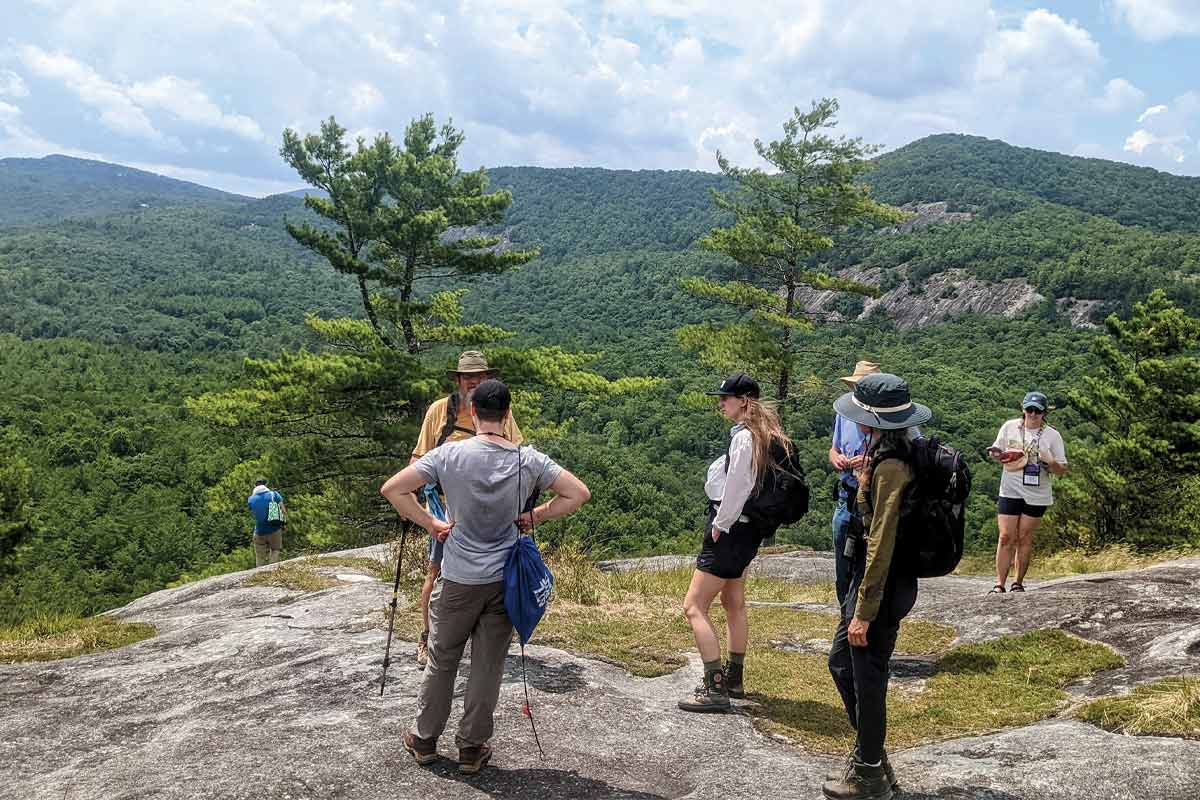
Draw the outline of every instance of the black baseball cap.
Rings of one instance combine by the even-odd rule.
[[[740,372],[724,379],[718,388],[714,391],[705,392],[709,395],[728,396],[759,398],[760,394],[759,386],[746,372]]]
[[[266,477],[259,476],[255,480],[255,485],[267,485],[268,481]]]
[[[498,412],[508,411],[511,405],[511,395],[507,386],[501,381],[497,379],[488,379],[479,384],[471,393],[470,400],[478,408]]]

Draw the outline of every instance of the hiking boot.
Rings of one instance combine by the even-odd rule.
[[[704,713],[722,713],[730,710],[729,694],[726,690],[724,676],[722,670],[716,669],[705,674],[704,683],[695,689],[692,696],[679,701],[678,706],[681,710]]]
[[[843,764],[838,768],[827,773],[826,780],[831,782],[840,780],[845,777],[846,773],[854,759],[858,756],[856,748],[848,754]],[[885,750],[882,756],[882,765],[885,776],[893,792],[899,791],[899,783],[887,755]]]
[[[826,781],[821,788],[826,800],[891,800],[893,792],[882,763],[872,767],[859,760],[856,756],[852,756],[842,776],[835,780]]]
[[[404,735],[403,740],[404,748],[411,754],[418,765],[425,766],[437,761],[438,757],[436,749],[436,739],[423,739],[410,732]]]
[[[415,659],[419,666],[423,667],[427,665],[428,661],[428,641],[429,631],[424,631],[420,636],[416,649],[416,654]]]
[[[744,680],[744,664],[740,664],[731,662],[727,662],[724,668],[725,682],[728,695],[731,699],[745,699]]]
[[[485,743],[478,747],[459,748],[459,773],[464,774],[477,774],[488,762],[492,754],[490,746]]]

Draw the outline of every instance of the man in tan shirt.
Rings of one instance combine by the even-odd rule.
[[[465,351],[459,356],[457,369],[448,370],[448,375],[456,382],[457,392],[434,402],[427,411],[409,463],[414,463],[427,453],[444,443],[467,439],[476,435],[470,412],[469,394],[484,380],[496,377],[497,371],[490,368],[483,354],[478,351]],[[429,550],[429,564],[421,595],[421,604],[424,626],[417,648],[416,661],[424,667],[428,658],[429,603],[436,579],[440,574],[444,545],[431,536]],[[520,445],[524,438],[510,413],[502,426],[502,436],[515,445]]]

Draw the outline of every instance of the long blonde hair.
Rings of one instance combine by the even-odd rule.
[[[753,462],[756,479],[756,490],[761,489],[770,466],[774,463],[770,454],[771,442],[777,442],[785,451],[790,453],[794,447],[793,442],[784,431],[774,403],[744,396],[745,404],[740,422],[751,431],[753,446]]]

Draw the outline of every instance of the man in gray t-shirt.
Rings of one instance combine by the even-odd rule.
[[[403,745],[421,766],[438,759],[436,745],[449,717],[458,668],[467,640],[472,642],[471,668],[464,696],[464,712],[457,736],[460,773],[476,774],[492,755],[489,745],[504,666],[513,630],[503,603],[503,568],[522,530],[570,514],[590,498],[589,490],[579,479],[533,448],[514,445],[502,433],[512,405],[508,388],[495,379],[482,382],[470,395],[470,410],[476,434],[472,439],[442,444],[388,480],[380,490],[397,511],[445,543],[442,569],[430,600],[429,657],[418,696],[417,718]],[[439,521],[418,504],[412,493],[428,483],[440,483],[446,498],[448,521]],[[551,500],[528,511],[523,510],[545,490],[555,493]]]
[[[546,455],[530,447],[515,448],[499,437],[476,436],[463,441],[447,443],[427,453],[412,465],[428,483],[440,483],[446,499],[448,518],[454,522],[453,533],[445,540],[442,573],[447,579],[461,584],[478,585],[502,580],[504,564],[519,535],[516,519],[530,497],[536,497],[551,487],[564,470]]]

